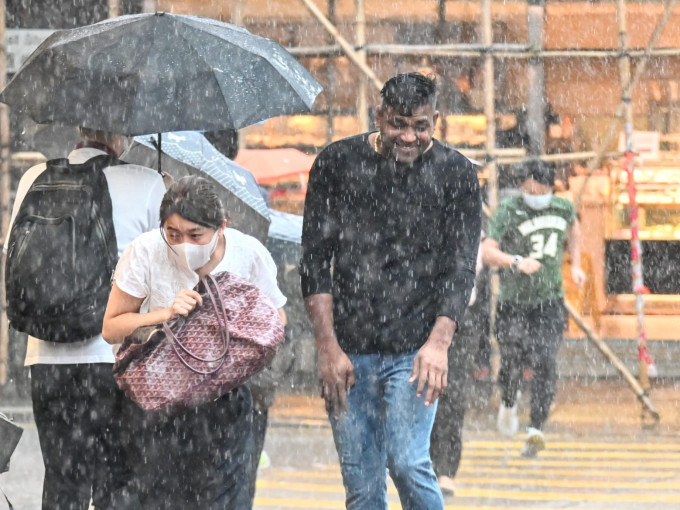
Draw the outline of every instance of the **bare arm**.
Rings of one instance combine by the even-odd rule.
[[[284,309],[285,308],[279,308],[278,311],[278,313],[283,324],[285,327],[287,324],[287,315]]]
[[[326,411],[333,412],[336,417],[342,412],[347,411],[347,391],[355,384],[354,369],[352,363],[339,345],[333,326],[333,298],[331,294],[312,294],[304,300],[313,325],[318,355],[318,368],[321,387],[321,393],[326,403]]]
[[[138,313],[144,299],[135,297],[122,291],[114,282],[109,298],[104,318],[102,334],[105,340],[111,344],[121,343],[124,339],[139,327],[157,325],[177,315],[187,315],[198,305],[202,304],[202,299],[196,291],[185,289],[179,292],[172,306],[160,309],[147,313]]]
[[[585,283],[586,277],[581,266],[581,251],[582,233],[579,220],[577,218],[567,231],[567,242],[571,260],[571,271],[572,279],[576,285],[581,286]]]
[[[451,344],[456,328],[456,323],[447,316],[439,316],[426,343],[420,349],[414,359],[410,382],[418,381],[416,393],[420,397],[427,382],[427,391],[424,404],[429,406],[436,401],[447,386],[448,368],[448,349]]]
[[[498,241],[487,236],[482,243],[482,259],[485,265],[498,268],[511,268],[513,265],[515,254],[510,254],[503,252],[500,248]],[[541,268],[541,263],[534,259],[527,257],[523,257],[517,266],[518,270],[526,274],[533,274]]]

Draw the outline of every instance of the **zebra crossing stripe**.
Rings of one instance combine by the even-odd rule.
[[[567,492],[543,492],[523,490],[512,490],[488,489],[479,487],[469,488],[462,485],[456,491],[456,498],[475,498],[538,501],[557,501],[606,502],[669,503],[680,503],[680,492],[670,493],[628,492],[624,493],[580,492],[571,491]],[[342,484],[329,484],[264,480],[258,483],[258,489],[273,489],[309,493],[319,492],[324,493],[337,493],[342,491]],[[388,486],[387,490],[388,494],[397,494],[393,486]],[[527,480],[525,484],[517,483],[518,486],[531,485],[531,481]],[[494,480],[490,479],[485,482],[493,486]]]
[[[535,459],[525,459],[519,456],[522,441],[471,440],[464,443],[463,457],[456,481],[456,497],[447,501],[446,510],[548,510],[557,503],[560,508],[586,508],[590,510],[618,510],[633,508],[680,508],[680,444],[615,442],[609,443],[585,443],[570,441],[555,441],[550,438],[549,449],[543,452]],[[343,488],[339,465],[316,466],[313,470],[281,469],[271,468],[261,473],[257,485],[256,510],[275,509],[316,509],[320,510],[345,508]],[[399,510],[398,496],[393,483],[388,478],[387,487],[390,510]]]
[[[551,450],[605,450],[628,451],[645,451],[680,452],[680,444],[674,443],[663,443],[647,442],[643,443],[617,442],[606,443],[600,442],[587,442],[557,441],[550,439],[549,446]],[[524,443],[523,441],[479,440],[471,440],[464,443],[465,448],[474,449],[503,449],[510,447],[520,449]]]
[[[554,450],[550,443],[547,449],[540,453],[540,457],[536,460],[557,458],[584,459],[634,459],[636,462],[650,460],[668,460],[680,462],[680,453],[672,454],[661,452],[641,452],[593,450],[580,451],[570,450]],[[519,448],[509,448],[502,451],[470,448],[463,448],[463,456],[467,458],[492,457],[501,457],[504,452],[519,452]]]
[[[574,468],[579,467],[592,468],[590,467],[609,468],[613,470],[624,468],[640,468],[642,464],[633,459],[629,461],[617,460],[615,462],[610,459],[598,459],[578,460],[564,459],[566,460],[546,459],[528,459],[520,458],[518,453],[512,457],[493,459],[486,458],[466,459],[464,452],[461,465],[465,465],[467,469],[474,469],[475,466],[497,466],[500,464],[511,466],[554,467],[569,467]],[[645,461],[644,467],[650,469],[673,469],[680,470],[680,460],[678,461]]]
[[[611,487],[614,481],[625,479],[648,480],[653,478],[668,479],[677,477],[677,472],[671,470],[665,471],[649,471],[645,470],[625,471],[615,469],[607,470],[547,469],[537,468],[529,470],[509,467],[505,468],[481,467],[460,468],[456,480],[467,479],[482,474],[507,475],[514,476],[508,479],[516,484],[522,481],[522,477],[531,476],[532,480],[550,479],[555,476],[566,477],[580,477],[591,481],[598,478],[605,478],[598,483],[603,483],[607,487]],[[342,481],[339,467],[335,465],[334,469],[315,471],[287,471],[269,472],[267,479],[291,479]],[[680,482],[640,482],[640,488],[663,487],[680,490]],[[617,486],[622,488],[634,486],[637,482],[627,482],[617,482]],[[485,478],[496,483],[499,478]]]

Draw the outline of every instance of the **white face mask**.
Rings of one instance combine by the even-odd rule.
[[[194,271],[202,267],[207,264],[216,248],[219,237],[219,229],[214,235],[210,242],[202,245],[189,243],[185,243],[169,246],[172,254],[180,264],[184,265]]]
[[[524,192],[523,194],[523,198],[526,205],[533,209],[537,210],[541,210],[547,208],[550,204],[553,194],[552,192],[545,194],[537,195]]]

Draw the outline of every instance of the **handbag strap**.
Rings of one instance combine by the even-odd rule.
[[[180,361],[188,368],[197,374],[210,375],[218,371],[225,362],[230,343],[230,337],[228,329],[228,322],[222,294],[219,285],[212,275],[208,275],[200,280],[205,289],[206,293],[214,308],[220,331],[220,336],[223,349],[214,359],[203,358],[190,351],[177,337],[172,331],[167,322],[163,322],[163,329]],[[213,363],[220,362],[217,366],[206,371],[200,370],[190,365],[181,353],[180,349],[187,355],[197,361],[204,363]],[[209,281],[216,289],[217,299],[210,288]]]
[[[14,510],[14,507],[10,501],[7,496],[1,488],[0,489],[0,493],[1,491],[8,505],[8,510]]]

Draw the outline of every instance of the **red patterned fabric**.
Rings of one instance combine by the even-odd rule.
[[[134,402],[146,411],[163,411],[188,408],[216,398],[242,384],[269,364],[284,340],[284,328],[277,310],[266,296],[251,283],[229,272],[209,276],[194,288],[203,296],[203,305],[198,307],[186,318],[181,318],[154,328],[139,342],[139,332],[126,339],[116,356],[114,374],[118,384]]]

